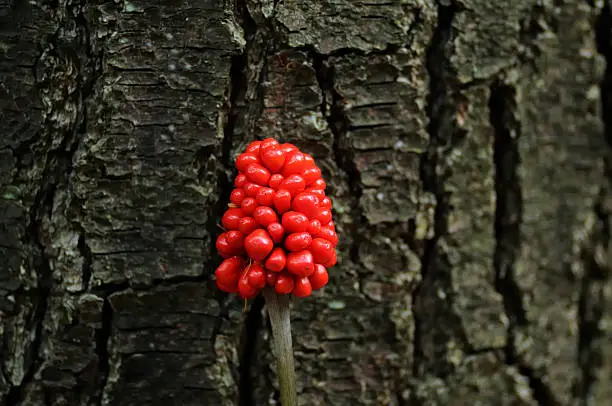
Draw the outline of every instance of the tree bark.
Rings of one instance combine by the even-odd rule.
[[[241,300],[219,293],[212,278],[219,259],[213,246],[235,173],[231,161],[251,140],[272,137],[294,143],[315,156],[324,172],[340,237],[339,261],[326,288],[308,299],[294,301],[292,317],[300,405],[608,405],[612,394],[612,327],[610,264],[612,151],[612,13],[609,1],[461,0],[352,1],[256,0],[192,1],[2,0],[0,12],[0,405],[268,405],[279,399],[262,297],[252,301],[243,315]]]

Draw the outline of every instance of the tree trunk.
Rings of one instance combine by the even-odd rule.
[[[219,293],[212,278],[219,259],[213,246],[235,173],[232,160],[252,139],[270,137],[292,142],[315,156],[328,182],[340,238],[339,259],[327,288],[307,299],[295,300],[292,315],[300,405],[608,405],[612,396],[612,326],[610,264],[611,217],[612,70],[605,63],[612,55],[612,14],[609,1],[537,0],[274,1],[270,0],[202,1],[0,0],[0,256],[0,405],[272,405],[279,399],[262,298],[254,299],[244,314],[242,300]]]

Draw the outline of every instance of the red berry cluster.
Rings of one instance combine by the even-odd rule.
[[[242,298],[249,299],[255,297],[265,285],[273,286],[278,293],[306,297],[328,283],[328,268],[336,264],[337,258],[335,248],[338,242],[331,211],[332,202],[325,194],[326,183],[321,176],[321,172],[310,155],[303,153],[295,146],[289,143],[281,144],[271,138],[260,141],[253,141],[236,160],[236,166],[239,172],[235,179],[235,189],[231,192],[229,208],[222,217],[222,226],[225,231],[216,240],[216,247],[221,256],[225,259],[215,272],[218,287],[225,292],[238,293]]]

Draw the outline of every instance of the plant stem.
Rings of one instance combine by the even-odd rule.
[[[282,406],[297,406],[296,379],[292,342],[290,319],[290,305],[289,295],[279,295],[273,289],[266,287],[263,292],[271,323],[273,339],[273,350],[277,359],[277,373],[279,380]]]

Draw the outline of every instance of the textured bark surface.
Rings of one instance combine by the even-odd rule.
[[[211,278],[218,262],[214,248],[218,220],[230,192],[233,157],[253,139],[271,136],[294,143],[313,154],[324,171],[334,203],[336,222],[341,239],[338,264],[325,291],[294,303],[292,316],[300,405],[607,405],[612,395],[612,284],[610,277],[612,202],[612,9],[607,0],[406,0],[402,1],[298,0],[121,0],[0,1],[0,405],[278,405],[278,392],[262,298],[253,300],[244,314],[241,300],[218,293]]]

